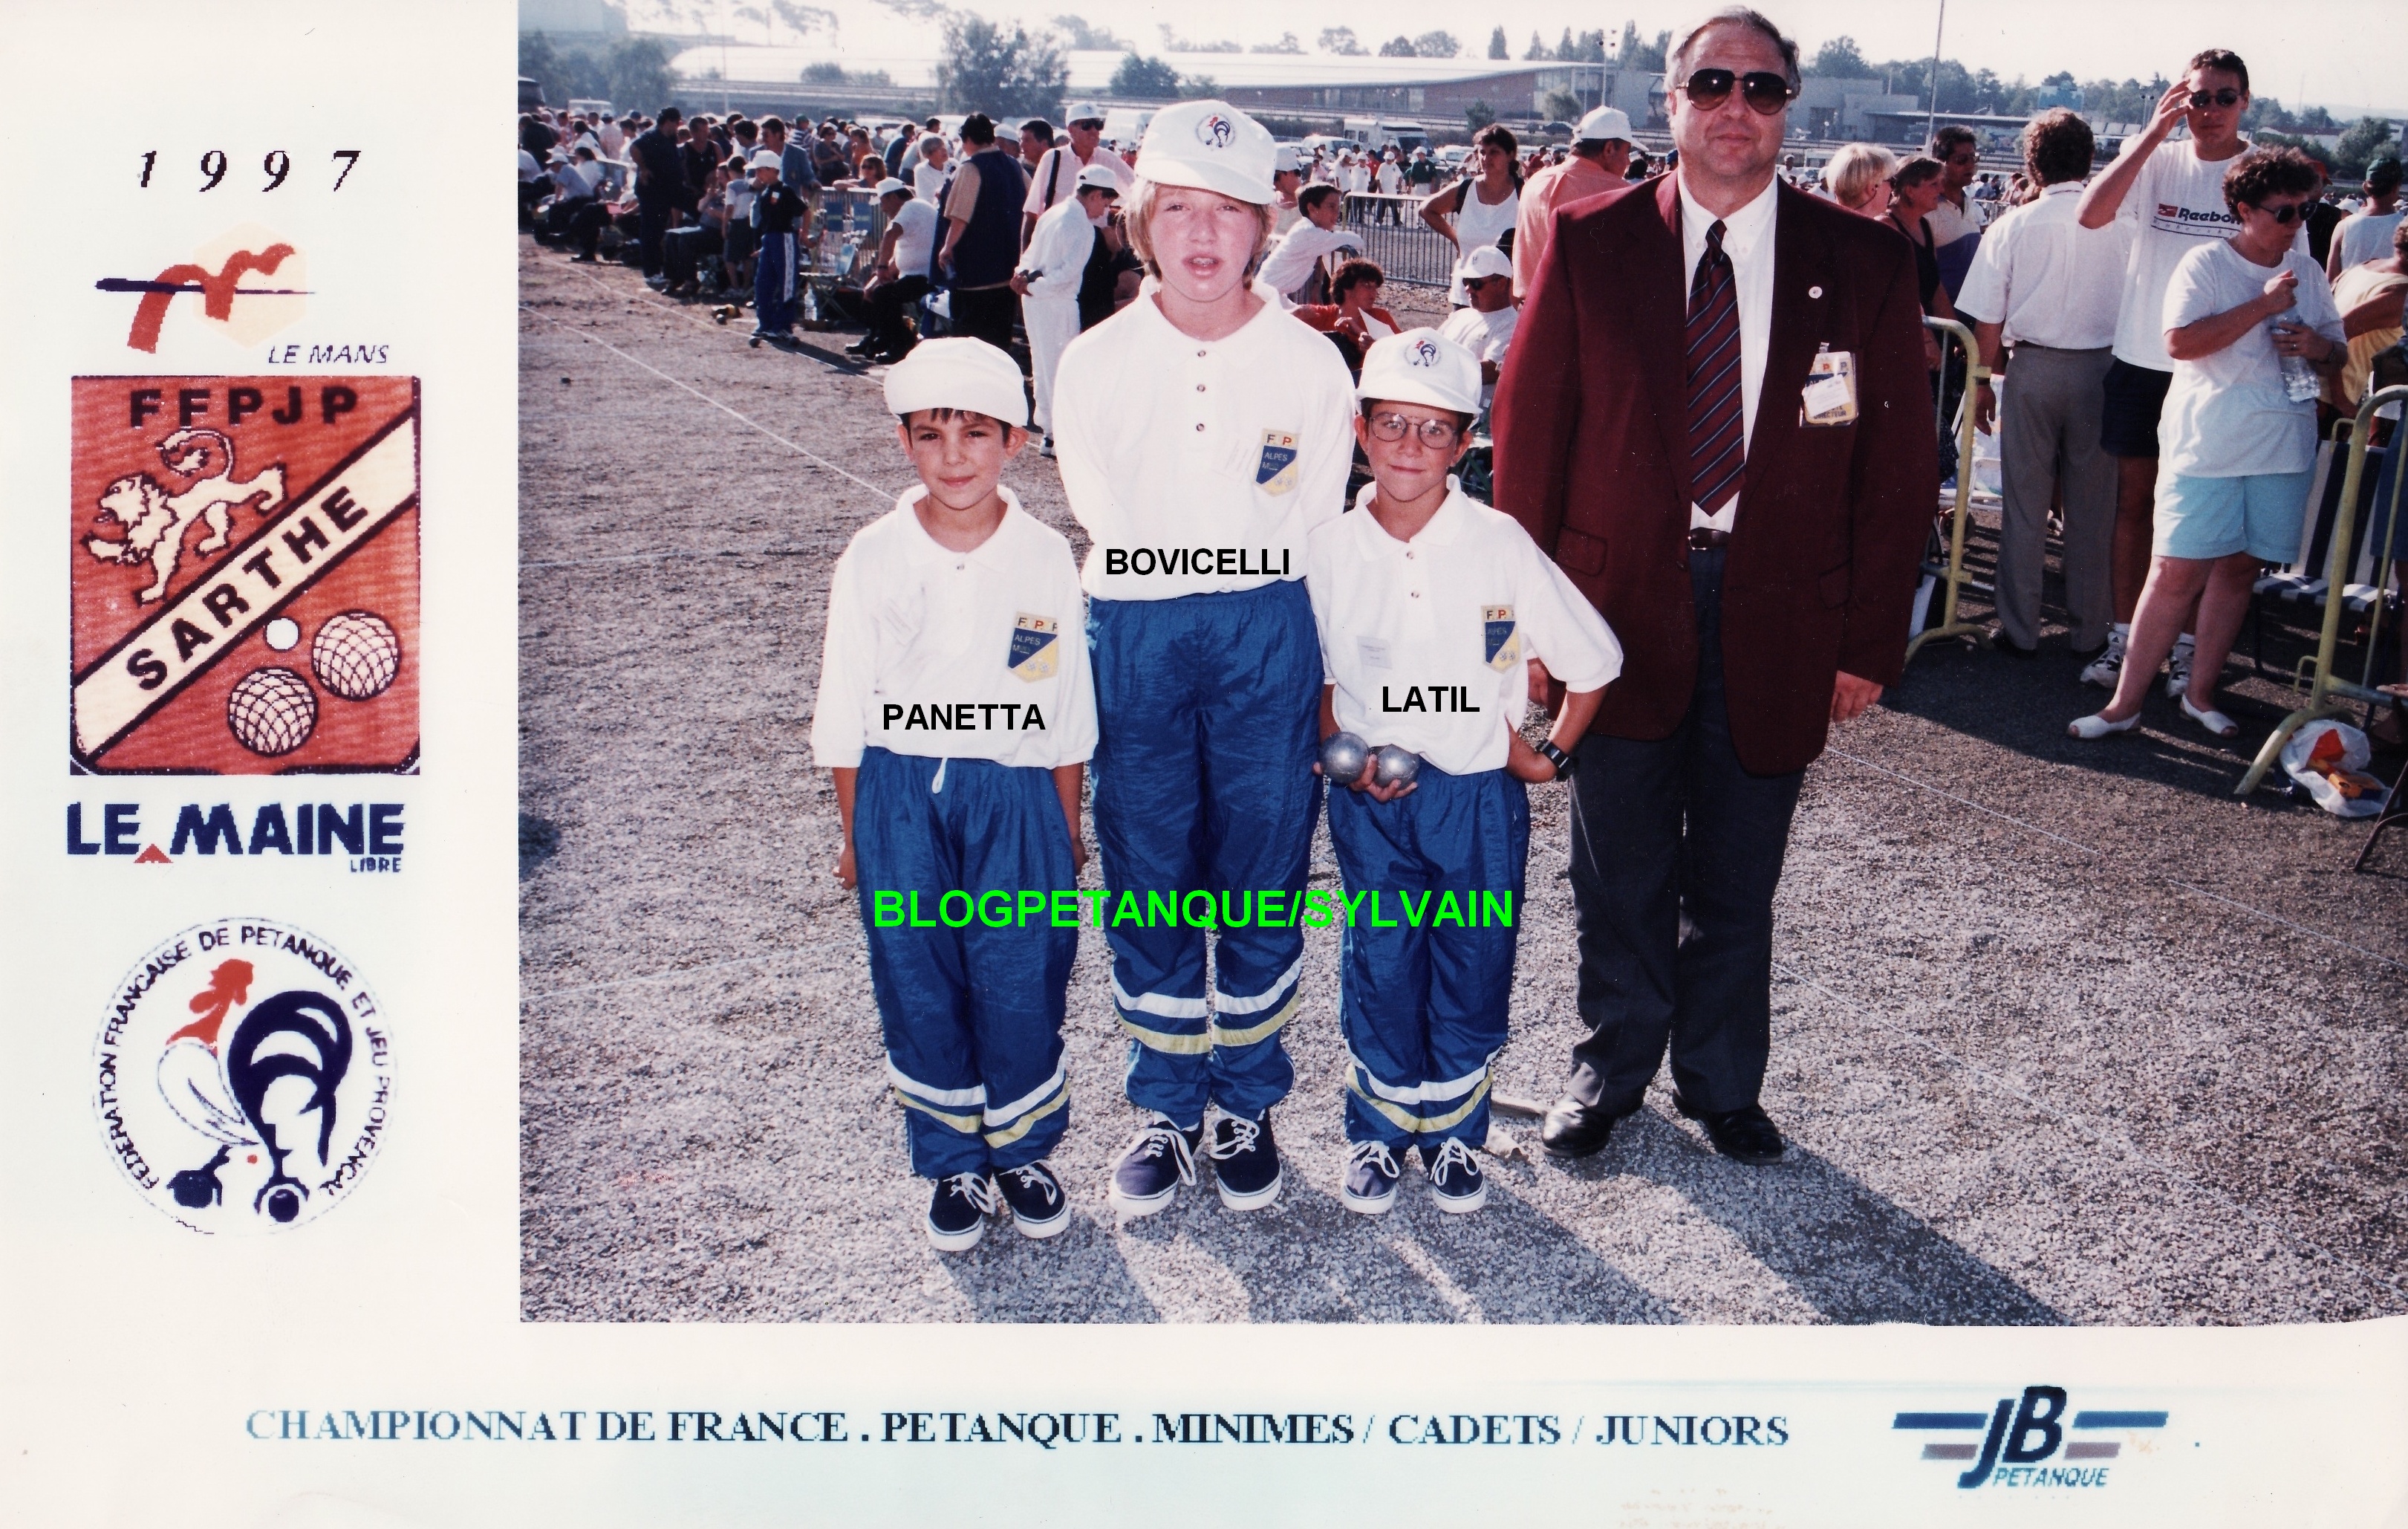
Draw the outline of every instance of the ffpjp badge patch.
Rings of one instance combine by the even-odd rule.
[[[74,379],[69,560],[72,629],[71,757],[85,772],[238,774],[415,772],[420,740],[419,419],[415,379],[392,377],[96,377]]]
[[[1483,606],[1484,661],[1494,670],[1503,673],[1520,659],[1517,620],[1510,604]]]
[[[1290,492],[1297,483],[1297,437],[1293,433],[1276,430],[1265,430],[1256,469],[1256,483],[1267,493],[1276,496]]]
[[[1024,682],[1034,683],[1052,678],[1058,671],[1060,621],[1025,613],[1017,614],[1010,641],[1009,663],[1010,671]]]
[[[359,969],[320,937],[276,919],[230,918],[193,927],[162,942],[136,962],[112,994],[94,1051],[95,1107],[109,1151],[135,1188],[165,1213],[197,1232],[258,1234],[307,1223],[347,1196],[378,1153],[394,1102],[390,1026]]]

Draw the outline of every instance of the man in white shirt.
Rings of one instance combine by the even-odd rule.
[[[1325,281],[1320,291],[1314,291],[1315,277],[1335,271],[1334,258],[1362,254],[1361,236],[1342,226],[1343,195],[1334,186],[1317,185],[1305,188],[1297,199],[1302,217],[1274,246],[1258,270],[1258,280],[1293,304],[1329,302]]]
[[[1056,440],[1065,495],[1092,542],[1085,568],[1101,728],[1094,809],[1106,887],[1118,908],[1161,898],[1303,886],[1319,806],[1312,764],[1322,668],[1304,577],[1304,537],[1340,513],[1354,443],[1352,382],[1335,348],[1283,310],[1274,293],[1246,280],[1268,242],[1275,142],[1259,123],[1221,101],[1165,107],[1148,123],[1139,162],[1143,173],[1123,221],[1150,278],[1139,298],[1070,342],[1054,382]],[[1268,1114],[1294,1084],[1279,1032],[1299,1008],[1304,941],[1296,928],[1216,926],[1116,918],[1109,926],[1115,1008],[1132,1041],[1126,1093],[1148,1118],[1115,1168],[1111,1203],[1123,1217],[1159,1212],[1195,1177],[1198,1150],[1211,1157],[1223,1205],[1243,1211],[1273,1204],[1282,1177]]]
[[[2400,199],[2402,178],[2402,163],[2395,157],[2379,160],[2371,165],[2365,180],[2366,202],[2361,210],[2340,223],[2335,228],[2327,266],[2328,280],[2337,281],[2342,272],[2355,266],[2391,256],[2393,231],[2403,218]]]
[[[1056,371],[1063,350],[1081,331],[1078,299],[1082,281],[1109,206],[1119,197],[1118,181],[1108,167],[1094,164],[1077,171],[1076,195],[1048,209],[1039,220],[1010,284],[1022,298],[1023,320],[1030,344],[1035,399],[1034,426],[1042,434],[1040,455],[1053,456],[1053,396]]]
[[[2092,166],[2094,134],[2079,115],[2058,108],[2035,116],[2023,132],[2027,169],[2040,195],[2003,214],[1984,238],[1956,306],[1974,325],[1984,367],[2000,368],[2003,341],[2013,347],[2013,385],[2007,388],[2000,436],[2004,493],[1997,598],[2000,652],[2028,657],[2038,642],[2045,530],[2053,487],[2063,489],[2066,599],[2075,652],[2100,648],[2114,614],[2109,568],[2115,518],[2115,466],[2099,443],[2098,414],[2115,331],[2130,238],[2128,224],[2085,229],[2077,218],[2082,186]],[[1989,430],[1999,407],[1986,380],[1975,397],[1977,428]]]
[[[1930,154],[1943,165],[1940,200],[1924,221],[1930,233],[1943,285],[1953,301],[1956,297],[1980,243],[1988,210],[1981,201],[1969,195],[1967,189],[1978,173],[1979,145],[1972,130],[1954,124],[1938,129],[1931,138]]]
[[[2128,139],[2116,160],[2084,189],[2078,217],[2084,227],[2096,229],[2120,218],[2133,227],[2133,240],[2103,397],[2101,444],[2118,462],[2118,501],[2112,566],[2115,616],[2104,649],[2080,677],[2112,690],[2118,685],[2131,619],[2147,576],[2158,463],[2158,425],[2173,369],[2161,325],[2165,296],[2176,265],[2203,240],[2228,239],[2239,225],[2222,193],[2223,175],[2249,146],[2237,130],[2251,103],[2246,65],[2236,53],[2213,48],[2194,55],[2181,81],[2167,90],[2145,131]],[[2186,685],[2194,644],[2186,634],[2169,661],[2168,695],[2178,696]],[[2188,141],[2169,141],[2176,124],[2187,126]],[[2308,233],[2302,224],[2298,236],[2303,250]]]
[[[935,204],[912,196],[900,179],[889,178],[876,188],[881,209],[888,221],[873,272],[863,292],[870,310],[869,328],[863,339],[846,348],[848,353],[885,361],[897,361],[911,350],[915,338],[904,316],[927,292],[939,219]]]
[[[1467,297],[1467,306],[1457,309],[1440,327],[1440,333],[1469,353],[1481,365],[1480,413],[1484,420],[1493,400],[1495,383],[1500,372],[1520,314],[1512,295],[1513,261],[1492,244],[1471,249],[1455,272]]]
[[[1044,212],[1077,195],[1078,177],[1083,169],[1101,165],[1113,178],[1115,194],[1125,196],[1134,182],[1134,173],[1118,156],[1101,144],[1104,112],[1092,103],[1077,103],[1068,108],[1068,144],[1047,150],[1031,171],[1029,194],[1024,206],[1024,241],[1034,238],[1035,223]]]

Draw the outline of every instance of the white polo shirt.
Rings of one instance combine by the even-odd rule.
[[[2131,225],[2118,221],[2100,229],[2083,229],[2076,216],[2085,183],[2070,180],[2045,187],[2038,197],[2005,212],[1985,235],[1956,305],[1962,314],[1976,322],[2003,324],[2005,340],[2064,350],[2102,350],[2114,341],[2131,237]]]
[[[1057,146],[1047,151],[1029,176],[1028,191],[1024,202],[1024,214],[1039,215],[1076,195],[1078,174],[1086,167],[1101,166],[1113,174],[1119,194],[1125,198],[1132,191],[1136,172],[1116,154],[1099,142],[1093,159],[1082,163],[1070,146]]]
[[[1276,293],[1256,281],[1263,308],[1233,335],[1210,342],[1184,335],[1163,315],[1150,277],[1137,300],[1073,340],[1062,354],[1053,397],[1057,463],[1072,512],[1093,540],[1082,580],[1090,596],[1140,601],[1248,589],[1304,576],[1306,536],[1341,512],[1353,445],[1353,382],[1334,345],[1284,310]]]
[[[823,663],[810,732],[815,762],[822,767],[858,767],[867,745],[915,757],[993,760],[1009,766],[1049,768],[1087,760],[1096,741],[1096,712],[1084,633],[1084,602],[1067,539],[1026,513],[1008,487],[1004,519],[984,543],[966,554],[944,549],[922,526],[913,507],[926,492],[917,486],[899,497],[896,508],[858,531],[836,565],[829,598]]]
[[[1740,327],[1744,454],[1751,444],[1769,348],[1775,258],[1773,237],[1780,180],[1775,176],[1758,196],[1726,219],[1722,249],[1732,264]],[[1683,237],[1683,286],[1679,297],[1684,323],[1689,294],[1715,217],[1687,195],[1684,181],[1679,197]],[[1710,515],[1693,503],[1690,526],[1731,531],[1744,493],[1742,489]]]
[[[1518,323],[1519,308],[1510,305],[1485,313],[1469,306],[1458,309],[1439,327],[1439,334],[1469,350],[1481,362],[1503,366]],[[1495,384],[1484,382],[1480,397],[1484,410],[1492,403]]]
[[[1392,538],[1367,509],[1377,485],[1366,484],[1354,512],[1312,532],[1308,552],[1308,582],[1337,723],[1375,745],[1398,743],[1450,775],[1502,769],[1527,707],[1526,660],[1538,656],[1571,690],[1599,689],[1621,672],[1623,650],[1600,615],[1512,518],[1461,495],[1450,478],[1448,497],[1410,543]]]

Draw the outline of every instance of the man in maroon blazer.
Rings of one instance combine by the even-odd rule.
[[[1573,761],[1571,871],[1580,952],[1578,1003],[1592,1031],[1541,1132],[1548,1151],[1580,1157],[1604,1146],[1615,1119],[1636,1111],[1669,1049],[1678,1109],[1699,1121],[1718,1150],[1744,1162],[1776,1161],[1785,1144],[1757,1100],[1769,1055],[1771,907],[1804,768],[1823,750],[1829,725],[1857,716],[1899,675],[1920,554],[1937,499],[1935,433],[1912,248],[1883,224],[1788,187],[1774,175],[1799,77],[1796,47],[1759,13],[1733,7],[1688,33],[1668,60],[1677,173],[1562,208],[1496,394],[1496,503],[1521,522],[1608,619],[1627,656]]]

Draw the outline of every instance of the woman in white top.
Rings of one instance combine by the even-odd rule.
[[[922,159],[910,171],[916,199],[935,205],[940,202],[944,184],[949,175],[950,150],[943,136],[933,132],[923,135],[915,140],[922,150]]]
[[[2284,367],[2292,357],[2305,360],[2312,374],[2332,374],[2345,353],[2342,323],[2319,268],[2296,244],[2300,218],[2314,205],[2320,181],[2318,168],[2296,149],[2254,150],[2237,158],[2224,177],[2225,197],[2242,230],[2228,240],[2205,243],[2180,259],[2166,295],[2162,324],[2174,371],[2161,417],[2152,567],[2135,614],[2130,643],[2113,701],[2068,726],[2071,737],[2093,740],[2133,728],[2151,681],[2172,647],[2193,599],[2198,601],[2195,658],[2181,705],[2186,714],[2218,738],[2232,738],[2239,727],[2213,704],[2221,668],[2247,608],[2259,564],[2287,562],[2298,551],[2315,451],[2315,387],[2297,399],[2287,391]]]
[[[1426,198],[1420,206],[1421,220],[1456,244],[1458,273],[1462,258],[1476,249],[1496,244],[1498,238],[1514,228],[1518,217],[1520,182],[1516,141],[1510,130],[1493,123],[1478,134],[1466,178]],[[1459,273],[1451,277],[1449,296],[1452,305],[1461,308],[1469,303]]]

